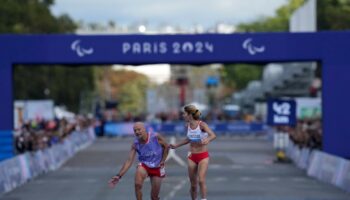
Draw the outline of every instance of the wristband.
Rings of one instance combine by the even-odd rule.
[[[119,174],[114,175],[119,177],[119,179],[120,179],[123,177]]]

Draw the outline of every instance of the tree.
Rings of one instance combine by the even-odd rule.
[[[93,67],[77,66],[16,66],[14,69],[14,93],[15,99],[53,99],[56,104],[67,106],[70,110],[77,112],[79,111],[79,106],[81,93],[88,91],[93,91],[95,87],[94,86]]]
[[[253,22],[239,24],[237,27],[237,31],[240,32],[257,32],[284,31],[288,31],[289,29],[289,21],[290,17],[296,9],[300,7],[305,1],[306,0],[290,0],[286,5],[282,6],[276,10],[275,16],[269,17],[263,17]]]
[[[257,65],[241,64],[233,64],[231,65],[225,65],[222,71],[221,72],[221,76],[222,80],[226,86],[237,89],[237,90],[244,89],[251,80],[254,80],[261,79],[263,67]]]
[[[107,93],[110,92],[110,99],[107,98],[106,100],[113,100],[118,102],[118,109],[124,114],[129,113],[138,114],[142,113],[145,109],[146,95],[146,89],[149,87],[150,83],[149,79],[144,75],[133,71],[123,70],[114,70],[110,68],[105,68],[103,69],[96,69],[95,75],[96,73],[97,86],[100,96],[106,96],[106,89],[111,91],[107,91]],[[106,84],[108,84],[107,89]]]
[[[127,83],[121,87],[119,95],[119,110],[123,113],[132,113],[137,115],[142,113],[145,109],[146,105],[145,104],[145,90],[141,89],[139,83],[133,82],[129,82]]]
[[[317,26],[318,30],[346,30],[350,29],[350,1],[348,0],[324,0],[320,1],[317,1]]]
[[[65,14],[56,18],[51,12],[49,7],[54,4],[54,0],[1,0],[0,9],[0,33],[66,33],[70,33],[74,32],[77,26],[73,20],[69,16]]]
[[[318,0],[317,3],[317,30],[346,30],[350,29],[350,0]],[[289,26],[288,28],[290,18],[294,11],[302,5],[307,0],[290,0],[288,4],[281,7],[276,11],[275,16],[269,17],[264,17],[261,19],[248,23],[242,23],[237,26],[237,31],[242,32],[256,32],[279,31],[289,31]]]

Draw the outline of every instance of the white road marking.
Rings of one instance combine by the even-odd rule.
[[[226,158],[228,158],[234,165],[235,161],[234,158],[231,156],[233,155],[225,154]]]
[[[294,176],[293,181],[298,182],[304,182],[307,180],[305,178],[301,177],[295,177]]]
[[[236,165],[232,165],[231,168],[232,169],[241,169],[246,168],[242,165],[234,164]]]
[[[251,181],[253,179],[250,177],[241,177],[240,180],[243,181]]]
[[[228,178],[226,177],[218,177],[213,180],[215,182],[219,182],[228,181]]]
[[[280,178],[276,177],[270,177],[266,179],[271,182],[275,182],[280,180]]]
[[[184,179],[181,181],[180,182],[180,183],[175,186],[172,190],[164,199],[165,200],[169,200],[173,198],[177,192],[178,191],[185,185],[187,181]]]
[[[221,169],[224,167],[222,165],[216,164],[210,164],[209,167],[209,169]]]
[[[266,169],[266,167],[261,165],[257,165],[253,166],[253,169]]]
[[[186,166],[186,163],[176,154],[174,149],[170,149],[168,155],[168,156],[166,160],[167,161],[172,158],[173,159],[180,165],[184,167]],[[176,140],[175,137],[171,137],[170,140],[170,144],[176,144]]]

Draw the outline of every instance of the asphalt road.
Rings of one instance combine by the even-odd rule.
[[[270,142],[262,137],[221,137],[210,144],[210,150],[211,159],[207,177],[208,199],[217,200],[350,200],[350,194],[329,184],[321,182],[307,176],[304,171],[297,168],[292,164],[282,164],[274,163],[274,151]],[[103,138],[98,140],[88,148],[80,152],[57,171],[42,175],[26,184],[0,197],[4,200],[89,200],[134,200],[134,177],[135,167],[131,168],[116,188],[110,189],[107,185],[108,179],[117,172],[125,160],[133,138]],[[171,157],[167,163],[166,168],[167,176],[162,183],[161,194],[161,200],[190,200],[189,191],[189,185],[186,166],[180,166],[182,162]],[[172,156],[178,156],[182,161],[186,162],[188,146],[176,150]],[[150,184],[148,179],[143,187],[144,199],[149,199]]]

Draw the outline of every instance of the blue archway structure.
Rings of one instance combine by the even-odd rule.
[[[162,63],[178,64],[182,63],[193,64],[246,62],[278,62],[301,61],[317,61],[322,63],[323,85],[322,91],[323,113],[323,148],[325,152],[350,159],[350,88],[350,32],[321,32],[317,33],[273,33],[235,34],[225,35],[219,34],[173,35],[108,35],[92,36],[70,35],[0,35],[0,89],[1,93],[0,108],[0,161],[13,156],[13,80],[13,64],[139,64]]]

